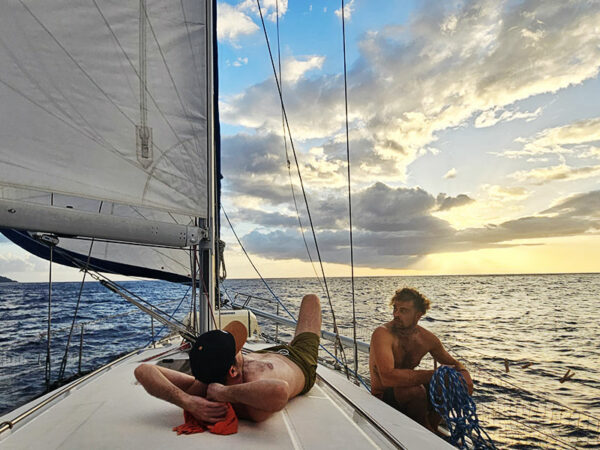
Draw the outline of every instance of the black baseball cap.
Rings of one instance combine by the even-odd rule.
[[[233,321],[221,330],[211,330],[199,336],[190,350],[189,355],[191,370],[195,378],[204,383],[223,382],[230,367],[235,364],[235,357],[245,344],[248,333],[245,325],[238,321]]]

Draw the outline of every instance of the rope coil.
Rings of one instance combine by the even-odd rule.
[[[477,450],[482,449],[497,449],[487,433],[480,427],[475,404],[468,391],[465,379],[458,371],[451,367],[441,366],[434,373],[429,385],[429,399],[436,412],[444,419],[451,434],[450,443],[461,449],[473,448]]]

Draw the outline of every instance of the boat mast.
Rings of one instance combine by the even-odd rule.
[[[218,99],[216,70],[217,72],[216,29],[214,23],[216,19],[216,4],[215,0],[208,0],[206,4],[206,28],[207,92],[207,145],[208,153],[207,157],[208,189],[208,206],[206,227],[208,231],[208,245],[200,251],[200,263],[202,274],[200,281],[200,290],[201,294],[198,306],[200,321],[199,329],[200,333],[210,330],[214,325],[210,320],[211,313],[215,308],[215,300],[218,291],[217,278],[216,274],[218,269],[217,253],[218,249],[218,186],[219,180],[217,170],[218,146],[218,118],[216,112],[216,103]]]

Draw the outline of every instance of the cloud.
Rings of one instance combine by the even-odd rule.
[[[14,273],[31,271],[36,269],[35,262],[31,256],[27,255],[23,257],[14,255],[9,252],[0,254],[0,274]]]
[[[360,41],[360,55],[349,71],[349,113],[353,203],[357,265],[393,268],[408,267],[428,254],[517,245],[517,239],[563,236],[598,231],[598,218],[583,214],[581,203],[571,207],[583,215],[567,214],[564,202],[551,207],[564,209],[525,216],[514,204],[533,195],[524,183],[540,184],[552,179],[571,179],[591,176],[598,166],[570,167],[563,161],[559,166],[518,172],[513,177],[520,182],[518,186],[484,185],[480,196],[464,193],[453,196],[404,187],[408,165],[431,149],[443,131],[467,125],[486,127],[513,120],[533,120],[543,112],[539,107],[521,111],[516,103],[546,93],[553,93],[597,76],[600,65],[600,36],[596,30],[600,19],[600,6],[594,2],[580,3],[529,0],[525,2],[469,1],[459,2],[426,2],[406,25],[390,25],[364,34]],[[247,132],[223,138],[224,190],[235,202],[232,215],[250,225],[243,239],[250,250],[268,258],[303,258],[304,248],[289,198],[289,180],[283,144],[280,103],[274,83],[270,77],[222,101],[221,121],[247,128]],[[301,168],[325,261],[348,263],[347,203],[344,199],[346,178],[343,79],[340,75],[317,72],[325,63],[296,57],[284,73],[284,100]],[[595,155],[600,146],[591,139],[599,124],[583,121],[576,126],[546,130],[518,142],[532,157],[560,152]],[[451,223],[443,218],[486,207],[496,211],[487,216],[492,224],[482,227],[480,216],[469,222]],[[590,201],[597,197],[597,193],[582,194]],[[306,213],[301,206],[302,223],[307,224]],[[447,178],[457,174],[450,169]]]
[[[221,146],[221,154],[223,177],[223,187],[225,195],[231,198],[248,197],[255,197],[266,200],[273,205],[290,202],[290,192],[289,179],[283,141],[281,137],[273,134],[263,135],[252,135],[241,133],[233,136],[223,136]]]
[[[558,165],[548,167],[538,168],[526,171],[517,171],[509,176],[521,182],[528,182],[536,185],[540,185],[555,181],[562,181],[582,179],[600,175],[600,165],[580,167],[572,167],[563,162]]]
[[[538,133],[533,138],[520,138],[515,141],[522,144],[522,149],[515,151],[505,151],[502,155],[512,158],[526,156],[536,156],[552,154],[574,154],[582,157],[586,157],[598,155],[598,147],[592,144],[600,144],[600,117],[577,121],[570,124],[546,129]]]
[[[539,117],[542,111],[541,106],[532,112],[521,112],[517,110],[512,111],[501,108],[493,108],[489,110],[481,112],[476,118],[474,124],[475,128],[481,128],[490,127],[502,122],[506,122],[518,119],[524,119],[527,121],[531,121]]]
[[[456,230],[445,221],[432,217],[431,213],[436,204],[430,195],[419,189],[399,191],[380,186],[373,186],[365,196],[365,202],[375,192],[383,193],[384,197],[367,211],[367,218],[361,220],[354,234],[356,262],[358,266],[377,268],[408,268],[427,255],[434,253],[465,251],[484,248],[498,248],[518,245],[514,240],[570,236],[600,231],[600,190],[575,195],[562,200],[555,205],[537,214],[486,226]],[[276,259],[306,259],[304,245],[298,232],[291,229],[279,229],[275,231],[253,231],[245,235],[242,240],[247,249],[264,257]],[[348,263],[348,230],[316,230],[322,255],[325,262]],[[390,193],[395,193],[396,202],[389,206]],[[374,215],[380,215],[379,220],[373,221]]]
[[[481,187],[487,192],[490,197],[496,200],[507,200],[513,202],[517,200],[521,200],[526,198],[531,194],[526,188],[518,186],[513,186],[485,185]]]
[[[355,11],[355,0],[349,0],[351,1],[345,3],[344,8],[344,19],[345,21],[349,21],[351,19],[352,15]],[[342,9],[340,6],[340,8],[334,11],[335,15],[341,20],[342,16]]]
[[[235,67],[241,67],[242,65],[246,65],[248,62],[248,58],[246,57],[239,57],[231,64]]]
[[[277,17],[277,11],[280,18],[287,12],[288,6],[288,0],[261,0],[261,10],[264,17],[268,20],[276,23]],[[245,0],[236,7],[241,10],[250,12],[259,18],[259,13],[257,3],[255,0]]]
[[[475,201],[468,196],[464,194],[460,194],[455,197],[450,197],[443,193],[437,195],[438,211],[442,211],[447,210],[469,204]]]
[[[259,30],[259,28],[250,17],[240,10],[235,7],[223,2],[219,2],[217,6],[217,19],[218,23],[217,32],[217,37],[220,42],[228,42],[235,45],[238,39],[244,36],[252,34]]]
[[[594,191],[589,193],[580,193],[572,195],[562,200],[558,201],[556,205],[549,208],[542,212],[541,214],[557,216],[585,217],[600,218],[600,191]]]
[[[479,127],[519,118],[531,121],[541,110],[522,112],[513,106],[517,102],[544,93],[551,93],[580,83],[597,75],[600,64],[600,35],[596,32],[600,17],[598,3],[582,3],[531,1],[526,3],[485,0],[454,3],[428,2],[407,25],[392,25],[364,34],[360,42],[360,56],[349,70],[349,116],[351,132],[359,134],[362,141],[368,143],[372,159],[385,160],[401,179],[407,166],[435,142],[440,132],[475,121]],[[344,133],[345,113],[343,101],[343,79],[339,74],[299,75],[291,74],[295,82],[284,89],[284,97],[294,139],[299,144],[315,138],[334,144],[336,136]],[[280,104],[271,78],[225,100],[221,118],[224,122],[277,134],[281,133]]]
[[[292,58],[285,59],[282,66],[282,77],[284,82],[295,83],[309,71],[315,69],[320,69],[325,61],[325,56],[310,55],[309,56],[305,56],[298,59]]]
[[[457,175],[457,171],[455,168],[451,168],[443,177],[445,179],[452,179],[456,177]]]

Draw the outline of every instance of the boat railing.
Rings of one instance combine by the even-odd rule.
[[[246,309],[252,312],[257,316],[276,324],[293,327],[297,324],[294,320],[261,309],[250,305],[251,300],[259,300],[269,302],[273,302],[271,300],[259,297],[251,294],[241,293],[235,293],[235,294],[231,302],[232,309]],[[357,340],[356,343],[358,351],[369,354],[370,344],[363,341]],[[335,333],[321,329],[321,337],[326,340],[335,342],[337,338]],[[342,344],[347,347],[352,348],[354,347],[354,340],[351,338],[346,336],[340,335],[339,338]]]
[[[92,320],[77,322],[73,328],[78,329],[79,333],[78,366],[77,375],[82,375],[82,366],[85,332],[89,330],[93,325],[114,321],[116,319],[136,314],[141,314],[144,312],[138,309],[134,309],[120,313],[103,316]],[[151,339],[149,345],[155,347],[159,339],[160,339],[155,330],[154,318],[150,316]],[[52,330],[52,335],[69,332],[71,330],[71,326],[66,326]],[[156,304],[149,307],[152,309],[179,301],[178,299],[171,299]],[[38,333],[38,338],[41,340],[47,337],[47,332]],[[58,382],[63,381],[59,379]]]

